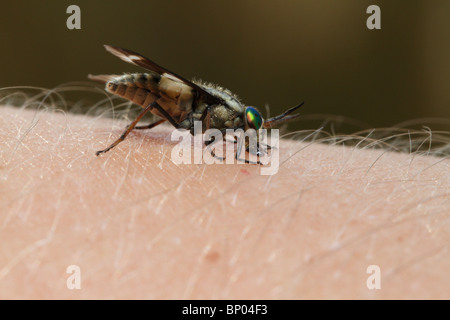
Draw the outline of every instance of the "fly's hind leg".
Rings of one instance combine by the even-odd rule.
[[[103,153],[107,152],[116,146],[125,139],[128,135],[135,127],[138,122],[143,118],[145,114],[158,104],[157,103],[153,102],[143,109],[142,111],[137,117],[128,127],[122,134],[119,138],[108,147],[105,149],[97,151],[96,154],[97,156]],[[156,124],[156,125],[161,123],[161,122]]]
[[[154,122],[147,125],[139,126],[135,126],[133,130],[142,130],[151,129],[162,123],[166,121],[165,119],[161,119],[159,120]]]
[[[234,143],[238,145],[238,149],[235,155],[235,159],[240,162],[243,162],[247,164],[251,164],[264,165],[259,160],[255,161],[251,161],[246,159],[241,159],[240,157],[241,151],[240,153],[239,147],[243,148],[242,147],[242,145],[237,137],[235,137]],[[222,161],[223,161],[227,158],[225,157],[220,157],[215,154],[213,149],[211,149],[210,152],[211,156]],[[215,140],[208,140],[210,141],[205,141],[205,145],[207,146],[211,145],[214,141]],[[266,145],[268,150],[272,148],[268,145]],[[246,151],[247,152],[251,151],[250,150],[247,146]],[[224,141],[228,141],[225,138],[224,136]],[[258,151],[259,149],[259,143],[258,145]],[[260,155],[258,153],[258,159]]]

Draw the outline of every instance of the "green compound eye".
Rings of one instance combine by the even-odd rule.
[[[250,128],[257,130],[262,126],[263,120],[260,114],[255,108],[251,107],[247,107],[245,112],[246,114],[247,123]]]

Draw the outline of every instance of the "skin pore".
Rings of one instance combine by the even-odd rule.
[[[31,110],[0,106],[0,299],[27,298],[74,299],[89,298],[216,299],[384,298],[449,298],[450,286],[449,269],[450,159],[419,153],[400,153],[383,149],[361,148],[286,140],[280,140],[280,169],[274,176],[259,175],[260,166],[247,164],[223,165],[176,165],[169,159],[175,142],[170,141],[171,127],[162,125],[149,131],[135,131],[113,150],[99,157],[93,155],[119,136],[127,122],[99,117],[76,115],[47,110]],[[80,266],[81,290],[68,290],[66,283],[70,275],[65,271],[72,265]],[[371,265],[379,266],[381,289],[370,290],[366,284],[373,272],[366,272]]]

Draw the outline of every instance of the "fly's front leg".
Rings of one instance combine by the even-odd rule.
[[[240,152],[236,152],[235,160],[236,159],[238,161],[243,162],[247,164],[254,164],[263,165],[259,160],[255,161],[251,161],[247,159],[246,158],[242,159],[238,156],[240,156]],[[250,153],[247,146],[246,151]],[[258,160],[260,156],[260,154],[257,154]],[[259,151],[257,152],[259,153]]]
[[[247,164],[253,164],[264,165],[258,160],[254,161],[251,161],[247,159],[246,158],[242,159],[238,156],[240,156],[240,152],[236,152],[235,160],[236,159],[238,161],[243,162]],[[260,155],[260,154],[259,150],[257,156],[259,160]],[[248,149],[245,150],[250,153]]]
[[[260,145],[263,145],[264,146],[266,150],[271,150],[273,147],[267,144],[258,142],[258,150],[260,150]],[[235,144],[239,143],[238,142],[238,141],[237,137],[233,137],[235,138],[233,142]],[[248,147],[246,149],[247,153],[248,152],[250,151]]]
[[[149,111],[155,106],[156,102],[153,102],[143,109],[143,110],[137,117],[128,127],[122,134],[119,138],[108,147],[105,149],[96,152],[97,156],[103,153],[107,152],[116,146],[125,139],[128,135],[135,127],[138,122],[143,118],[145,114]]]
[[[273,147],[267,144],[263,143],[259,143],[258,146],[258,150],[259,148],[260,150],[259,145],[263,145],[264,146],[266,150],[271,150]]]
[[[237,137],[235,135],[235,139],[234,143],[238,145],[237,147],[237,151],[235,157],[236,161],[243,162],[247,164],[254,164],[263,165],[263,163],[261,163],[259,159],[262,154],[260,146],[261,145],[263,144],[258,141],[257,144],[257,150],[255,155],[257,156],[258,160],[254,161],[251,161],[245,158],[243,159],[240,158],[241,151],[244,143],[245,136]],[[250,152],[250,145],[246,145],[245,147],[245,151],[250,154],[254,154]],[[265,144],[265,145],[268,151],[272,147],[266,144]]]
[[[259,161],[260,160],[255,161],[251,161],[246,159],[241,159],[236,157],[236,160],[242,162],[246,163],[247,164],[263,165],[264,164]]]
[[[272,149],[273,148],[269,145],[264,143],[257,142],[257,151],[255,155],[256,155],[259,157],[263,155],[267,155],[268,153],[267,151]],[[246,148],[246,152],[252,153],[250,152],[250,148],[248,145]],[[264,149],[262,147],[263,145]]]

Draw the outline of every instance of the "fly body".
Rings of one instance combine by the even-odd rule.
[[[253,107],[246,106],[232,93],[228,90],[215,85],[198,81],[190,81],[163,68],[141,55],[126,49],[105,45],[105,49],[126,62],[145,68],[147,73],[136,73],[121,75],[89,75],[89,78],[106,84],[106,91],[129,100],[143,108],[142,112],[138,116],[118,139],[106,149],[97,151],[97,155],[107,152],[121,142],[134,129],[149,129],[167,121],[176,128],[187,129],[194,135],[194,121],[201,121],[203,133],[209,129],[217,129],[224,133],[228,129],[250,129],[271,128],[287,121],[297,118],[299,114],[290,114],[300,107],[303,103],[286,111],[282,114],[264,121],[258,110]],[[145,126],[137,126],[137,124],[148,111],[162,119]]]

